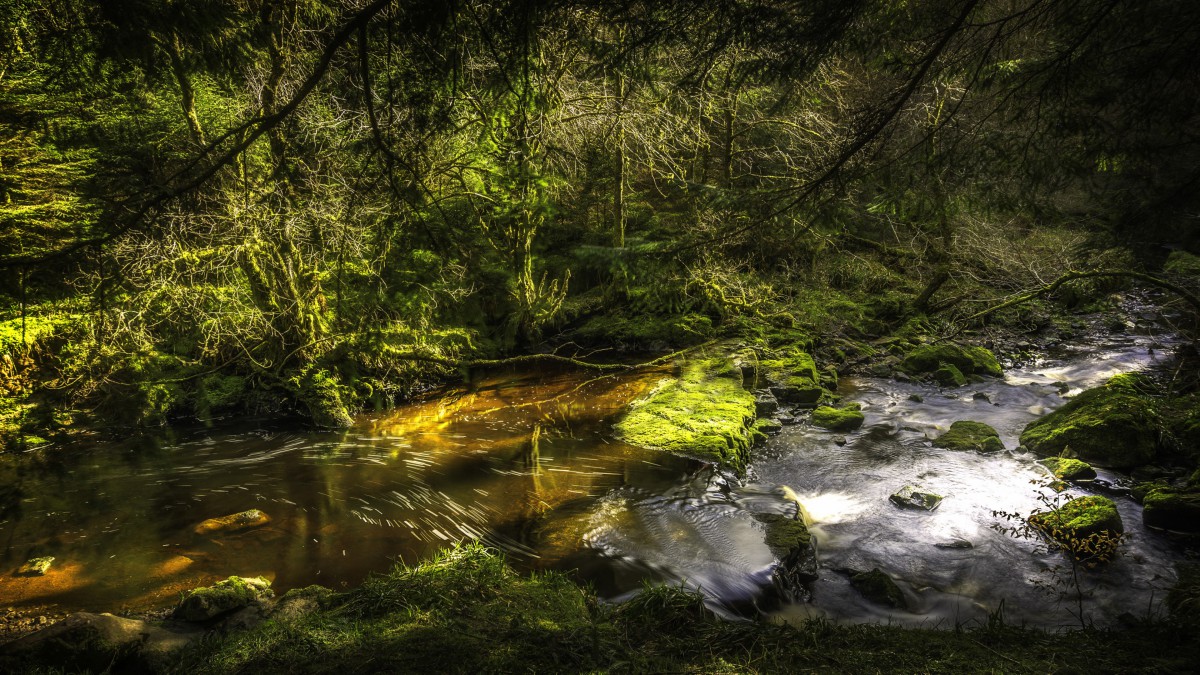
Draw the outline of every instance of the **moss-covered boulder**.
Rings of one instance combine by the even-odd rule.
[[[1004,450],[1004,445],[993,427],[979,422],[962,420],[954,422],[948,430],[933,441],[934,447],[956,450],[973,450],[985,452],[995,452]]]
[[[933,374],[933,379],[940,385],[944,387],[959,387],[963,386],[968,382],[966,377],[956,366],[949,364],[942,364]]]
[[[1028,522],[1078,558],[1098,557],[1106,560],[1115,551],[1120,536],[1124,531],[1122,520],[1115,504],[1112,500],[1102,496],[1092,495],[1071,500],[1054,510],[1030,516]]]
[[[1118,375],[1104,385],[1083,392],[1059,409],[1028,425],[1020,436],[1020,443],[1038,454],[1079,458],[1093,465],[1121,469],[1128,469],[1153,461],[1156,451],[1158,420],[1153,399],[1143,393],[1139,378],[1133,375]]]
[[[174,616],[187,621],[205,621],[249,605],[259,600],[273,596],[269,581],[261,577],[245,578],[232,576],[211,586],[195,589],[185,594],[175,609]]]
[[[1180,490],[1168,488],[1157,488],[1148,492],[1143,499],[1143,521],[1146,526],[1155,528],[1188,533],[1200,533],[1200,490]]]
[[[616,432],[627,443],[726,465],[740,471],[744,469],[752,441],[750,426],[755,419],[755,397],[742,387],[741,373],[728,358],[690,360],[683,364],[679,377],[664,381],[647,396],[633,403],[628,411],[615,425]]]
[[[855,403],[841,408],[835,408],[828,406],[819,406],[812,412],[811,421],[813,425],[834,431],[850,431],[861,427],[865,419],[859,404]]]
[[[1052,457],[1041,460],[1039,463],[1051,472],[1056,479],[1066,481],[1092,480],[1098,477],[1095,469],[1085,462],[1077,459],[1061,457]]]
[[[1002,376],[1002,369],[993,353],[986,348],[973,346],[964,347],[953,343],[936,343],[917,346],[907,353],[897,368],[910,375],[920,375],[928,373],[935,373],[945,366],[951,366],[964,376],[977,375]]]
[[[778,401],[796,405],[812,405],[818,402],[825,393],[815,361],[811,355],[798,349],[782,350],[775,358],[765,359],[759,362],[759,379],[763,381]]]
[[[902,591],[892,578],[877,567],[867,572],[854,573],[850,578],[851,585],[864,597],[874,603],[898,609],[907,609],[907,602]]]
[[[925,490],[917,486],[907,485],[889,497],[889,501],[899,507],[905,509],[930,511],[934,510],[940,505],[944,498],[940,495]]]

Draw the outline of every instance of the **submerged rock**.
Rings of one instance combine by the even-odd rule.
[[[851,585],[864,597],[874,603],[898,609],[908,609],[908,604],[902,591],[892,578],[877,567],[867,572],[860,572],[853,574],[850,578]]]
[[[813,425],[834,431],[850,431],[861,427],[865,419],[858,403],[854,403],[840,409],[827,406],[820,406],[813,411],[811,421]]]
[[[693,359],[684,363],[679,377],[664,381],[647,396],[633,403],[627,413],[614,425],[618,435],[632,445],[657,449],[732,467],[739,471],[743,470],[752,443],[751,424],[755,419],[755,397],[743,388],[741,371],[728,358]]]
[[[1077,459],[1058,457],[1042,459],[1039,463],[1050,471],[1056,479],[1066,481],[1091,480],[1097,477],[1096,471],[1087,463]]]
[[[36,557],[28,560],[18,569],[17,574],[23,576],[39,576],[43,575],[48,571],[55,559],[53,556],[44,556],[42,557]]]
[[[944,499],[941,495],[927,492],[916,486],[907,485],[889,497],[889,501],[899,507],[907,509],[931,511],[936,509]]]
[[[1200,533],[1200,490],[1181,490],[1159,487],[1149,491],[1143,498],[1143,521],[1146,526],[1156,528],[1188,533]]]
[[[1108,558],[1114,553],[1124,530],[1122,520],[1114,502],[1106,497],[1094,495],[1071,500],[1054,510],[1029,516],[1029,523],[1079,558],[1090,557]]]
[[[205,621],[247,606],[261,599],[273,597],[273,593],[270,588],[270,583],[267,579],[260,577],[245,578],[232,576],[209,587],[195,589],[187,593],[176,607],[174,615],[178,618],[188,621]]]
[[[995,452],[1004,450],[1004,446],[995,429],[987,424],[971,421],[960,420],[953,423],[949,430],[934,440],[932,444],[936,447],[954,450],[975,450],[985,452]]]
[[[1020,443],[1037,454],[1074,457],[1098,466],[1125,469],[1147,464],[1153,460],[1156,452],[1158,420],[1152,399],[1140,391],[1138,376],[1128,374],[1115,376],[1104,385],[1083,392],[1062,407],[1027,426],[1020,437]]]
[[[224,533],[230,533],[258,527],[268,524],[271,520],[265,513],[257,509],[252,509],[238,513],[206,520],[196,526],[192,531],[197,535],[205,535],[219,532]]]

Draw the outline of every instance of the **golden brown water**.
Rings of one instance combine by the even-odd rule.
[[[654,489],[679,483],[699,463],[625,445],[611,438],[609,419],[665,376],[664,369],[602,377],[572,373],[500,377],[383,415],[363,417],[354,428],[337,433],[275,427],[201,432],[163,448],[133,448],[120,443],[76,451],[50,450],[3,464],[0,497],[0,604],[21,608],[131,610],[169,604],[183,590],[233,575],[266,575],[279,590],[315,583],[336,587],[357,584],[370,572],[386,570],[395,561],[414,562],[455,541],[478,538],[507,552],[520,566],[547,567],[575,550],[587,523],[577,518],[601,496],[621,486]],[[247,510],[260,509],[271,519],[266,525],[235,532],[194,532],[199,522]],[[18,577],[14,571],[28,558],[48,555],[57,558],[46,576]]]

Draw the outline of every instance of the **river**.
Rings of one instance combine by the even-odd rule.
[[[1026,365],[1009,368],[1003,378],[956,389],[870,378],[845,378],[838,393],[861,404],[867,421],[859,431],[838,435],[798,423],[757,449],[743,481],[696,461],[627,445],[613,438],[610,424],[625,406],[670,373],[666,367],[603,377],[564,372],[503,374],[384,414],[363,416],[346,432],[319,432],[275,424],[182,431],[168,442],[119,442],[52,448],[0,464],[0,603],[24,611],[140,611],[170,604],[181,591],[235,574],[267,576],[278,591],[318,583],[340,590],[398,562],[416,563],[455,541],[476,538],[503,550],[520,569],[567,569],[609,599],[625,598],[648,583],[686,584],[705,593],[712,608],[732,616],[762,611],[784,621],[817,616],[847,622],[877,621],[947,628],[986,620],[1002,609],[1007,620],[1043,626],[1078,625],[1074,603],[1058,598],[1066,560],[1032,540],[1004,535],[996,510],[1025,514],[1038,507],[1045,475],[1032,456],[1014,451],[1021,428],[1072,395],[1117,373],[1149,368],[1166,352],[1149,335],[1096,334]],[[1098,625],[1158,612],[1180,554],[1170,540],[1143,528],[1138,504],[1116,496],[1128,535],[1117,560],[1083,577],[1084,617]],[[774,488],[791,486],[813,517],[821,570],[808,598],[790,599],[772,590],[772,558],[753,513],[788,508]],[[1009,451],[989,454],[935,449],[928,440],[960,418],[994,425]],[[851,588],[846,571],[879,568],[897,579],[910,606],[901,611],[872,604]],[[886,497],[905,484],[918,484],[946,497],[934,512],[900,511]],[[197,532],[200,522],[255,508],[270,518],[264,526],[230,532]],[[16,576],[15,569],[34,556],[55,556],[45,576]],[[1101,471],[1101,479],[1115,484],[1120,477]]]

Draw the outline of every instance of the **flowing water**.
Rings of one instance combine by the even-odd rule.
[[[817,615],[845,621],[885,621],[942,626],[980,620],[1002,607],[1009,619],[1044,625],[1070,624],[1072,606],[1045,593],[1064,558],[1042,551],[1038,542],[1003,535],[995,511],[1027,513],[1040,505],[1035,484],[1045,478],[1030,456],[1009,451],[992,454],[938,450],[927,440],[957,420],[970,419],[994,425],[1009,449],[1025,425],[1071,395],[1116,373],[1147,368],[1158,356],[1150,338],[1120,335],[1091,339],[1034,365],[1010,369],[1003,379],[946,391],[930,385],[860,378],[843,381],[842,395],[862,404],[867,424],[837,444],[833,434],[798,423],[759,448],[744,482],[695,461],[628,446],[612,438],[611,423],[623,408],[667,375],[668,368],[602,377],[559,372],[498,377],[429,401],[362,419],[353,429],[337,433],[266,427],[193,432],[154,448],[120,443],[45,452],[0,465],[0,604],[22,608],[136,610],[169,604],[180,591],[235,574],[268,576],[279,591],[316,582],[340,589],[398,561],[415,563],[454,541],[476,538],[503,550],[519,568],[572,570],[606,597],[620,600],[649,582],[683,584],[702,589],[715,609],[734,614],[757,608],[789,620]],[[1084,575],[1085,614],[1098,624],[1154,610],[1174,579],[1172,543],[1141,527],[1140,506],[1117,496],[1128,533],[1122,556],[1098,573]],[[774,489],[782,484],[795,490],[814,519],[821,569],[810,599],[791,600],[771,583],[774,562],[755,514],[793,509]],[[899,580],[911,607],[903,612],[873,605],[851,588],[845,570],[878,568]],[[886,497],[905,484],[917,484],[946,497],[934,513],[900,511]],[[258,508],[271,520],[264,526],[236,531],[196,531],[204,520]],[[35,555],[56,557],[46,576],[17,576],[16,568]]]

